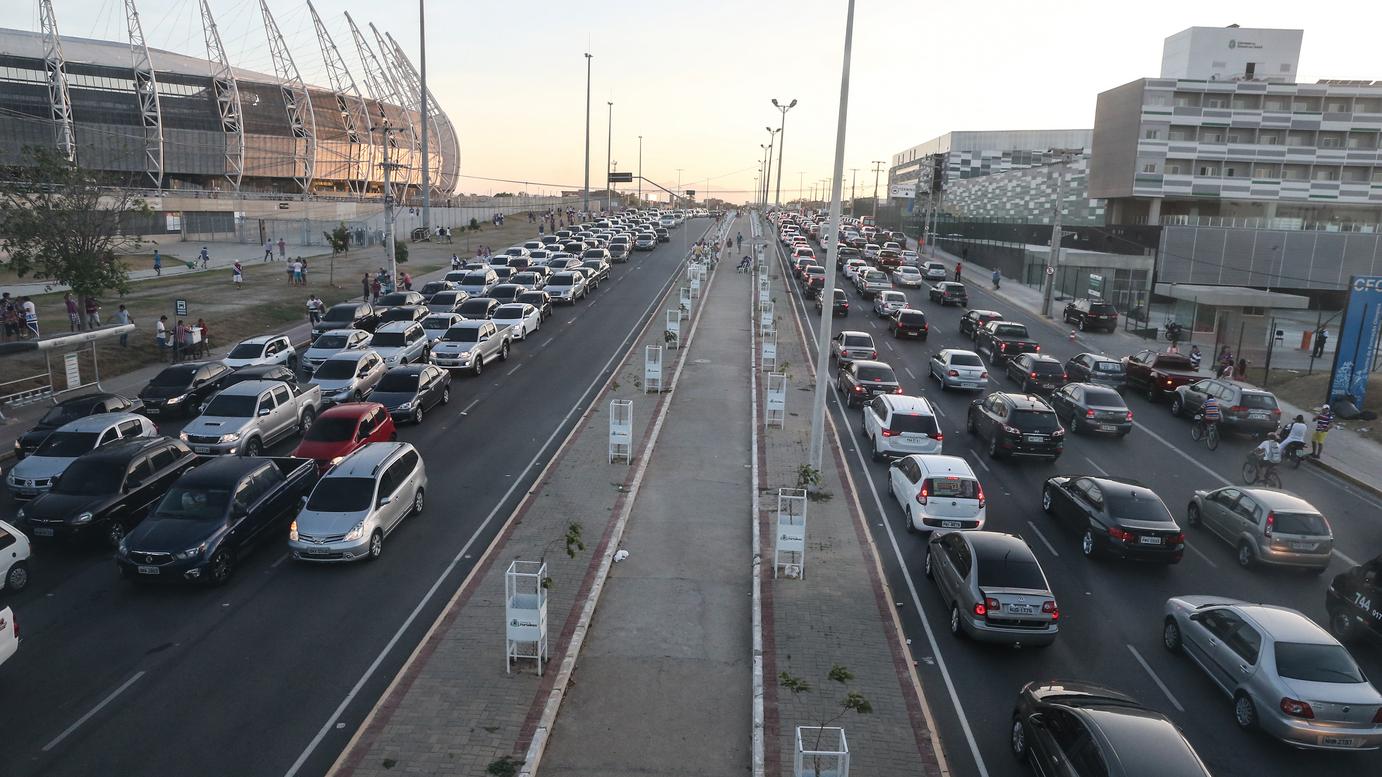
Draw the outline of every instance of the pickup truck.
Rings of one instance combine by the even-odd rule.
[[[18,651],[19,642],[18,629],[12,609],[4,606],[0,611],[0,665],[2,665]]]
[[[491,320],[467,320],[450,329],[431,348],[431,363],[448,370],[469,370],[476,376],[481,375],[486,364],[495,360],[507,360],[511,337],[507,329],[501,332]]]
[[[976,350],[981,353],[987,352],[995,365],[1000,365],[1019,353],[1040,353],[1041,346],[1031,338],[1025,325],[1001,320],[991,320],[978,329],[975,336]]]
[[[229,387],[216,394],[207,405],[204,413],[185,426],[179,436],[195,453],[203,455],[233,455],[258,456],[266,447],[295,434],[302,434],[311,426],[322,407],[321,388],[316,384],[297,385],[276,381],[246,381]]]
[[[1165,394],[1174,393],[1179,386],[1198,381],[1202,376],[1187,356],[1145,349],[1120,360],[1124,364],[1126,385],[1143,391],[1148,401],[1155,403]]]
[[[218,457],[183,474],[143,521],[120,542],[115,559],[119,573],[124,579],[175,582],[204,582],[215,586],[228,581],[237,565],[263,538],[283,539],[292,520],[319,477],[315,461],[290,457]]]

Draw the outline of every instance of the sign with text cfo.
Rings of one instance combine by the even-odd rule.
[[[1382,276],[1354,276],[1349,283],[1349,294],[1336,341],[1336,351],[1331,374],[1329,394],[1330,401],[1348,396],[1357,407],[1362,408],[1382,326]]]

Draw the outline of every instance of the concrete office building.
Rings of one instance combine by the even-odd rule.
[[[1093,131],[1086,129],[1070,130],[1036,130],[958,131],[950,132],[894,154],[888,173],[889,186],[917,182],[922,197],[938,183],[941,190],[950,182],[1050,164],[1072,154],[1088,151]]]

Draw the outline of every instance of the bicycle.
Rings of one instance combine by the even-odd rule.
[[[1242,469],[1243,480],[1246,485],[1254,485],[1259,483],[1272,488],[1282,488],[1282,482],[1278,473],[1276,463],[1263,461],[1255,456],[1250,455],[1245,462]]]
[[[1217,422],[1209,423],[1205,422],[1203,415],[1196,415],[1191,428],[1191,436],[1194,441],[1199,442],[1203,440],[1209,450],[1216,450],[1220,440],[1220,435]]]

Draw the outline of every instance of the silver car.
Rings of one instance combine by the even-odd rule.
[[[1163,644],[1169,651],[1186,653],[1233,701],[1235,722],[1245,730],[1259,729],[1298,748],[1348,751],[1377,749],[1382,743],[1382,695],[1369,683],[1348,651],[1324,629],[1302,613],[1283,607],[1248,603],[1224,597],[1189,595],[1167,599],[1163,622]]]
[[[376,559],[382,554],[384,538],[394,531],[408,515],[422,513],[427,479],[424,463],[416,449],[408,443],[394,441],[367,444],[346,457],[318,481],[289,531],[289,547],[293,558],[306,561],[339,562]]]
[[[932,355],[929,361],[929,373],[940,385],[942,391],[953,388],[972,390],[985,390],[988,382],[988,373],[981,358],[972,351],[957,349],[943,349]]]
[[[892,274],[892,279],[895,284],[902,287],[918,288],[922,285],[923,281],[921,272],[914,266],[904,264],[895,269]]]
[[[313,372],[328,358],[343,351],[363,350],[369,347],[372,336],[371,332],[355,329],[336,329],[319,334],[303,354],[302,363],[305,372],[309,374]]]
[[[907,306],[907,298],[903,292],[890,290],[877,292],[873,305],[874,312],[880,317],[886,317]]]
[[[422,325],[415,321],[392,321],[377,327],[370,347],[383,358],[387,367],[427,361],[430,341]]]
[[[383,359],[372,350],[340,352],[324,361],[313,376],[311,382],[321,388],[323,405],[364,400],[382,378],[387,369]]]
[[[855,286],[860,295],[869,299],[878,293],[892,289],[892,283],[887,274],[879,270],[872,269],[857,271],[855,278]]]
[[[929,541],[925,565],[925,576],[933,581],[950,610],[950,631],[957,637],[969,637],[979,641],[1009,643],[1021,646],[1046,647],[1054,641],[1059,631],[1059,607],[1038,561],[1023,539],[1011,534],[986,531],[949,531],[933,533]]]
[[[7,474],[6,485],[15,500],[29,500],[51,490],[54,481],[81,455],[121,439],[157,436],[157,426],[145,416],[126,413],[103,413],[71,421],[51,433],[37,449],[16,464]]]
[[[1193,527],[1202,527],[1235,548],[1237,563],[1246,568],[1258,564],[1306,568],[1317,574],[1323,573],[1330,563],[1334,542],[1329,524],[1325,517],[1308,502],[1292,494],[1268,488],[1226,487],[1211,491],[1196,491],[1187,509],[1187,524]]]

